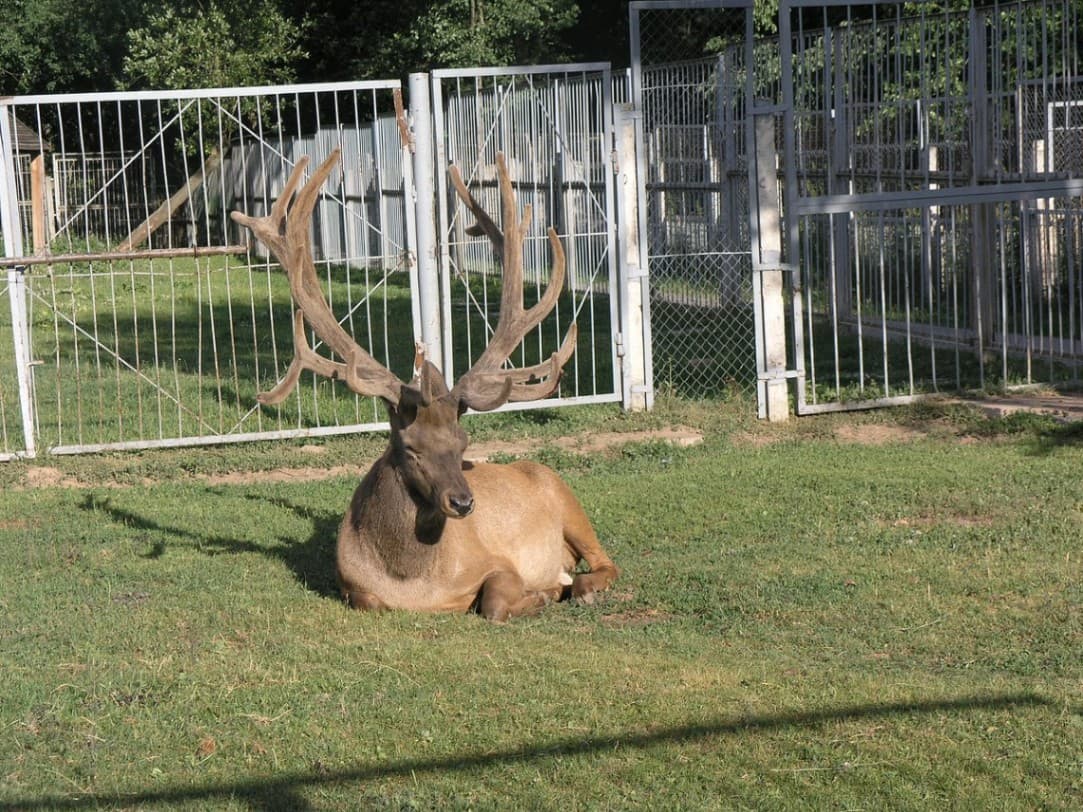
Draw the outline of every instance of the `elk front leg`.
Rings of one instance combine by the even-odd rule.
[[[603,548],[584,510],[566,485],[560,483],[567,493],[564,502],[563,532],[565,541],[577,558],[585,561],[590,568],[589,572],[580,573],[574,576],[571,588],[572,597],[590,605],[594,601],[596,593],[607,590],[619,575],[619,570]]]
[[[559,598],[559,589],[547,591],[526,591],[523,580],[517,573],[510,571],[502,571],[489,576],[484,582],[479,594],[478,608],[481,615],[487,619],[496,622],[502,622],[512,617],[535,613],[549,603]]]

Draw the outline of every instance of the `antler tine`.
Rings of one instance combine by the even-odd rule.
[[[498,323],[484,352],[456,385],[454,391],[465,404],[478,411],[492,410],[505,402],[532,400],[548,396],[556,389],[562,368],[574,350],[576,330],[573,322],[560,349],[548,361],[528,368],[507,370],[501,368],[526,334],[538,325],[553,309],[563,289],[566,265],[563,246],[555,230],[549,227],[547,233],[553,256],[553,264],[549,284],[538,302],[526,311],[523,304],[523,245],[531,215],[531,206],[526,206],[520,217],[514,189],[503,153],[496,156],[501,201],[503,230],[496,225],[472,195],[454,165],[449,170],[453,184],[459,196],[478,222],[468,233],[485,233],[502,256],[503,285]]]
[[[403,384],[397,377],[359,346],[341,326],[328,305],[315,270],[311,247],[310,220],[321,188],[340,158],[341,150],[335,149],[297,193],[308,160],[305,156],[297,162],[280,196],[275,200],[268,215],[256,219],[236,210],[230,214],[233,220],[249,228],[255,236],[266,244],[287,274],[292,295],[299,309],[295,312],[293,333],[295,349],[294,359],[282,381],[271,390],[258,396],[260,402],[270,404],[282,402],[296,384],[302,371],[309,370],[319,375],[345,381],[350,389],[360,395],[381,397],[393,404],[398,404]],[[306,320],[314,331],[345,362],[336,362],[318,355],[308,344],[303,325]]]

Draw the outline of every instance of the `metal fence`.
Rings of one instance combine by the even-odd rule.
[[[292,359],[291,308],[286,278],[227,216],[231,208],[264,214],[301,156],[322,160],[335,145],[343,147],[343,166],[324,187],[314,218],[314,243],[318,269],[334,312],[362,344],[400,375],[409,377],[415,339],[401,144],[394,118],[393,81],[274,88],[7,98],[0,103],[0,154],[5,170],[0,190],[4,243],[5,260],[11,323],[0,323],[0,409],[2,456],[36,453],[38,446],[55,453],[345,432],[385,422],[380,404],[309,376],[281,407],[260,408],[254,394],[275,384]],[[23,152],[31,152],[45,171],[9,172]],[[14,137],[16,121],[35,132],[37,143]]]
[[[898,402],[938,390],[1078,380],[1083,354],[1083,274],[1080,241],[1083,206],[1083,131],[1079,3],[1067,1],[993,2],[958,13],[903,3],[834,5],[829,9],[791,0],[780,9],[784,117],[778,132],[786,179],[783,208],[789,215],[789,261],[801,269],[792,288],[798,411],[805,412]]]
[[[559,394],[532,406],[621,400],[612,162],[614,80],[606,64],[443,72],[411,75],[411,102],[431,98],[435,107],[410,121],[395,100],[399,82],[367,82],[271,88],[8,98],[0,101],[0,204],[7,284],[0,292],[8,305],[0,320],[0,457],[208,443],[350,432],[385,426],[383,406],[311,375],[277,408],[259,407],[254,395],[275,385],[293,357],[288,281],[266,252],[227,217],[231,209],[264,215],[302,156],[317,162],[341,147],[342,165],[324,185],[313,215],[312,248],[330,305],[347,331],[402,379],[410,378],[415,342],[423,339],[450,378],[462,373],[482,351],[496,323],[501,272],[488,243],[466,235],[463,209],[446,182],[449,162],[458,165],[479,199],[498,217],[493,166],[496,151],[507,154],[521,205],[533,205],[535,227],[525,248],[528,306],[549,281],[551,264],[545,226],[556,227],[567,254],[568,276],[555,312],[524,340],[512,363],[533,365],[553,352],[573,320],[579,325],[578,348],[566,367]],[[439,266],[418,268],[436,253],[434,211],[440,221]],[[433,226],[433,239],[422,247],[420,222]]]
[[[756,348],[749,224],[749,176],[746,101],[756,77],[751,2],[632,2],[630,8],[632,94],[641,119],[639,155],[643,194],[641,205],[650,279],[650,315],[655,388],[693,396],[718,393],[732,386],[751,386],[756,376]]]

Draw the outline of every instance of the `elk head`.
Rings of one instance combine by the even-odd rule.
[[[264,242],[287,273],[296,308],[293,322],[294,358],[284,377],[273,389],[257,396],[261,403],[271,405],[284,401],[304,370],[344,382],[357,395],[381,397],[388,410],[392,437],[387,457],[419,505],[448,518],[464,518],[473,510],[474,498],[462,472],[463,456],[468,440],[458,420],[466,410],[491,411],[508,402],[536,400],[550,395],[558,386],[562,369],[574,350],[577,330],[573,322],[558,350],[546,362],[523,368],[508,368],[507,360],[528,332],[537,326],[554,307],[564,284],[565,254],[554,228],[547,229],[554,260],[550,282],[538,303],[526,310],[523,305],[523,244],[531,214],[529,205],[521,216],[503,155],[496,155],[502,210],[502,228],[492,220],[473,197],[454,165],[448,171],[457,193],[478,222],[467,233],[487,235],[502,258],[503,282],[499,319],[484,353],[450,390],[441,371],[418,352],[413,380],[403,382],[352,339],[331,311],[316,274],[311,247],[310,220],[321,187],[336,165],[341,151],[335,150],[298,191],[308,158],[299,160],[269,214],[258,219],[234,210],[230,216]],[[322,357],[308,344],[305,322],[340,360]]]

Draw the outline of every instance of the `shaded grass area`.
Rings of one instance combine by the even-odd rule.
[[[1056,341],[1036,339],[1030,355],[1014,350],[1006,354],[998,339],[988,343],[982,352],[964,338],[954,341],[942,337],[932,341],[921,336],[921,324],[915,323],[915,334],[909,338],[898,329],[883,330],[874,322],[833,325],[827,317],[817,316],[805,322],[807,384],[806,395],[810,403],[843,402],[918,394],[1002,388],[1038,383],[1079,385],[1079,368],[1060,356],[1061,349]]]
[[[1079,434],[1042,419],[988,420],[963,407],[923,407],[855,417],[829,415],[771,427],[747,419],[747,404],[673,403],[646,417],[623,417],[603,408],[475,419],[474,437],[552,436],[680,423],[703,429],[706,443],[691,450],[635,441],[614,454],[580,457],[550,448],[538,454],[565,474],[624,573],[607,599],[592,606],[556,605],[535,617],[496,627],[474,616],[351,613],[335,598],[331,560],[335,527],[355,483],[351,479],[213,487],[190,478],[113,488],[12,490],[0,492],[0,640],[5,678],[0,684],[0,809],[124,807],[262,809],[403,808],[1077,808],[1083,792],[1083,705],[1081,698],[1083,491]],[[255,471],[295,452],[256,445],[242,449],[172,452],[70,461],[83,479],[99,464],[103,480],[202,472],[247,463]],[[348,440],[327,441],[324,460],[349,456]]]

